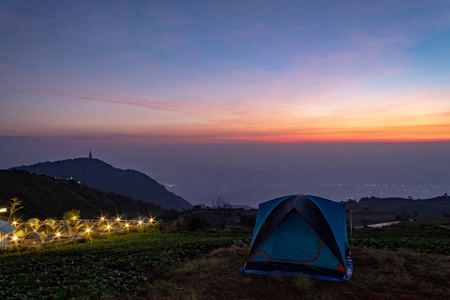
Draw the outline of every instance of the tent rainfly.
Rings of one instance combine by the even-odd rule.
[[[240,271],[247,274],[306,276],[316,279],[339,281],[347,281],[353,274],[353,265],[349,253],[346,225],[345,207],[339,203],[315,196],[298,194],[287,196],[261,203],[259,207],[252,240],[246,264]]]

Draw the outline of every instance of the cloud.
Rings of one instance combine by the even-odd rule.
[[[161,100],[145,99],[145,98],[137,100],[120,100],[107,98],[76,95],[49,92],[47,91],[42,91],[19,89],[8,89],[4,88],[1,90],[16,93],[32,95],[41,95],[53,97],[58,97],[67,98],[85,101],[99,102],[106,103],[126,105],[148,108],[149,109],[168,111],[175,112],[180,112],[180,105],[173,101]],[[183,103],[183,105],[189,106],[189,103]],[[190,105],[196,105],[191,102]]]

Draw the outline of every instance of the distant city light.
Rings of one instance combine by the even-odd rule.
[[[117,218],[116,221],[120,221],[120,218]]]
[[[3,212],[7,212],[7,208],[0,208],[0,213]]]

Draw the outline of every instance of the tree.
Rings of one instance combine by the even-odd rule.
[[[202,210],[202,207],[200,205],[196,205],[191,209],[195,211]]]
[[[75,220],[80,218],[80,210],[74,209],[65,211],[62,218],[68,220]]]
[[[227,220],[231,217],[231,204],[221,197],[218,197],[214,200],[212,200],[212,205],[217,215],[219,220],[219,224],[220,228],[225,229]]]
[[[11,201],[10,205],[9,210],[10,213],[7,221],[10,222],[12,217],[13,217],[14,213],[15,213],[19,210],[23,208],[21,205],[23,201],[17,198],[12,198]]]
[[[174,231],[179,231],[183,230],[184,227],[184,223],[182,218],[176,220],[172,223],[172,227]]]
[[[192,231],[203,230],[207,229],[210,225],[209,221],[204,217],[199,215],[192,215],[184,218],[184,223],[189,231]]]

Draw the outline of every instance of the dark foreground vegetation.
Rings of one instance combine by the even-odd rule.
[[[187,234],[179,233],[163,233],[145,230],[141,232],[121,235],[112,235],[69,245],[51,245],[33,249],[26,252],[4,253],[0,257],[0,299],[62,299],[82,297],[96,299],[107,296],[116,295],[120,292],[129,292],[135,290],[140,284],[154,277],[165,276],[169,270],[183,262],[219,248],[235,245],[240,246],[249,242],[249,235],[241,235],[194,233]]]
[[[426,219],[415,222],[402,223],[392,228],[378,229],[364,228],[354,233],[351,250],[355,268],[354,276],[347,282],[340,283],[314,280],[302,277],[284,277],[240,274],[238,270],[245,262],[252,233],[181,232],[177,233],[166,233],[147,231],[125,235],[108,236],[80,243],[39,248],[18,253],[3,253],[0,257],[0,299],[197,299],[450,299],[450,257],[448,253],[450,242],[450,221],[445,219],[435,220]]]

